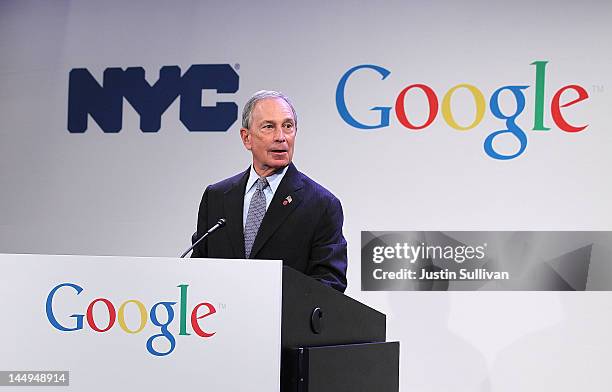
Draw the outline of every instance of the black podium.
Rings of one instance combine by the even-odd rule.
[[[397,392],[399,388],[399,342],[386,342],[386,319],[385,315],[289,267],[284,266],[282,284],[281,392],[371,392]]]

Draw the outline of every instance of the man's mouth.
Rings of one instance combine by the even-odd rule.
[[[275,149],[273,150],[269,150],[273,153],[285,153],[288,151],[284,149]]]

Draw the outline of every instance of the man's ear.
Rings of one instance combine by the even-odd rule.
[[[240,130],[240,134],[243,144],[247,150],[251,150],[251,136],[249,130],[245,128],[241,128]]]

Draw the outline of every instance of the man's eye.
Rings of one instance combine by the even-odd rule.
[[[285,126],[285,128],[293,128],[293,124],[291,123],[287,123],[283,126]]]
[[[264,124],[264,128],[272,128],[272,125],[270,124],[266,124],[265,126]]]

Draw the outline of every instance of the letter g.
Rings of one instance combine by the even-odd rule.
[[[375,129],[389,126],[390,111],[392,107],[385,107],[377,106],[370,109],[373,110],[380,111],[380,121],[378,124],[372,125],[363,124],[357,121],[348,111],[345,99],[345,90],[348,79],[353,73],[360,69],[365,68],[374,70],[380,74],[383,80],[391,73],[388,70],[379,66],[367,64],[356,66],[348,70],[341,78],[338,84],[336,92],[336,104],[339,114],[346,123],[356,128],[365,130],[370,129]]]
[[[57,290],[62,287],[67,286],[75,289],[78,295],[82,292],[83,288],[75,284],[69,283],[62,283],[53,288],[49,294],[46,301],[46,314],[49,321],[55,328],[61,331],[72,331],[79,330],[83,328],[83,322],[84,314],[74,314],[70,316],[76,319],[76,326],[71,328],[65,327],[60,324],[55,317],[53,313],[52,304],[53,298]]]

